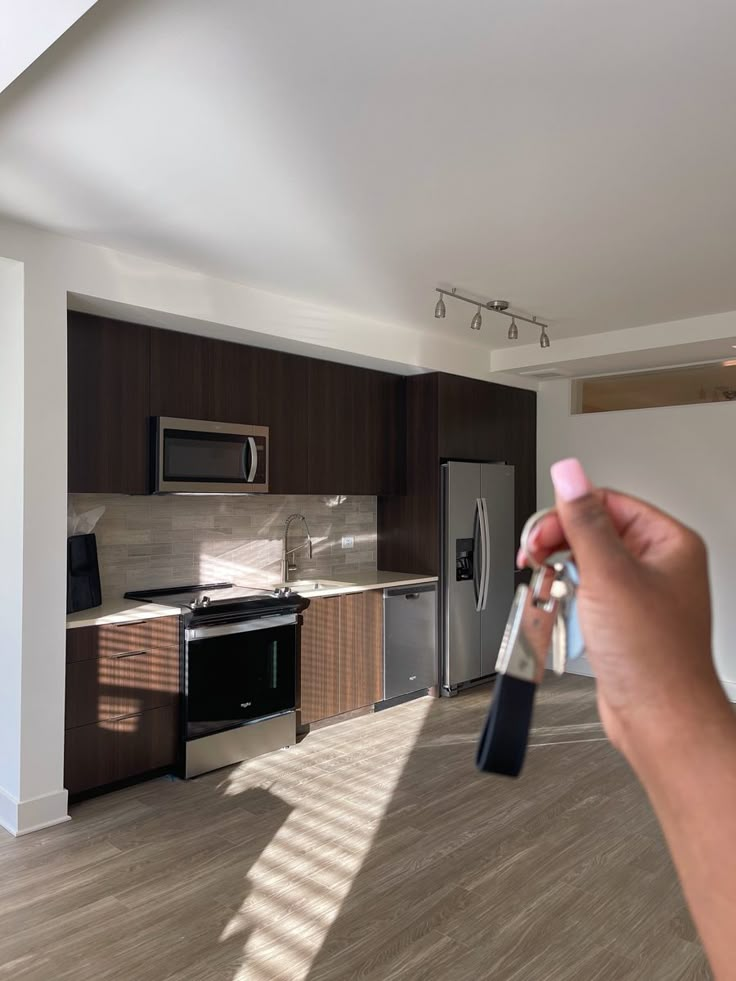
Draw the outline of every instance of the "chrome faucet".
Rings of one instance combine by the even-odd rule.
[[[286,584],[289,580],[289,575],[297,570],[297,566],[289,562],[289,557],[302,549],[307,548],[309,559],[313,558],[313,544],[306,519],[302,513],[294,513],[287,518],[283,538],[281,569],[281,581]],[[288,537],[291,524],[298,519],[303,522],[307,537],[306,541],[290,549],[288,547]]]

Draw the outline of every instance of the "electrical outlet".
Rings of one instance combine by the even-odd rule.
[[[342,549],[352,549],[354,546],[354,537],[351,535],[347,535],[342,537]]]

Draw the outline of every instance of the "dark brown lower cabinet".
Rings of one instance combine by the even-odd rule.
[[[301,632],[300,702],[301,708],[301,723],[306,724],[339,714],[340,614],[340,597],[311,600],[310,606],[304,611]]]
[[[65,735],[65,786],[70,795],[79,794],[134,777],[173,766],[176,758],[176,735],[177,709],[175,705],[168,705],[137,714],[68,730]]]
[[[70,794],[77,795],[154,771],[174,766],[176,758],[179,687],[179,617],[167,617],[130,624],[94,626],[69,629],[67,633],[67,657],[65,743],[65,785]]]
[[[300,702],[301,708],[300,722],[304,725],[373,704],[383,698],[383,665],[382,634],[383,612],[381,590],[372,591],[313,600],[305,613],[301,636]]]
[[[339,712],[343,713],[381,700],[383,696],[383,594],[379,589],[340,597],[341,603],[339,661]]]

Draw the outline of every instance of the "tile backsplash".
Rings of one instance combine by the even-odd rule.
[[[142,496],[69,494],[69,507],[79,514],[104,505],[105,511],[95,529],[104,599],[113,599],[128,590],[166,585],[225,580],[243,583],[274,582],[280,578],[280,558],[285,521],[291,513],[301,512],[307,519],[314,545],[311,563],[305,550],[293,556],[298,568],[295,578],[350,578],[351,574],[376,570],[376,497],[327,498],[308,496]],[[295,522],[290,532],[290,547],[304,541],[303,523]],[[352,535],[355,545],[350,551],[341,549],[342,535]]]

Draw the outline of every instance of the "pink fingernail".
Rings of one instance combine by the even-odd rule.
[[[592,486],[579,460],[570,458],[555,463],[551,468],[551,476],[556,493],[563,501],[570,502],[585,496],[591,492]]]

